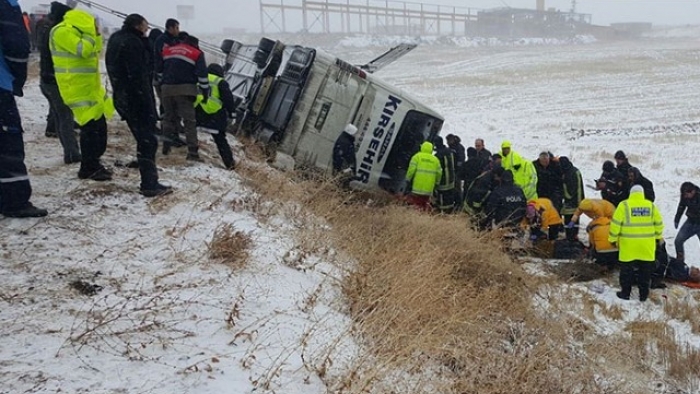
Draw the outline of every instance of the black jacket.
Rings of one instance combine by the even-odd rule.
[[[37,24],[37,46],[40,53],[40,76],[43,83],[56,85],[57,83],[55,78],[54,67],[49,45],[50,39],[50,32],[53,27],[62,22],[65,15],[71,8],[59,2],[51,2],[51,12]]]
[[[156,118],[154,95],[151,80],[152,69],[150,59],[150,48],[147,38],[143,37],[142,32],[130,27],[122,27],[122,29],[112,35],[108,42],[105,57],[106,67],[113,90],[114,106],[122,118],[137,121],[150,121],[155,122]]]
[[[632,175],[634,180],[629,183],[630,188],[635,185],[640,185],[644,190],[644,198],[654,203],[655,198],[655,194],[652,182],[648,179],[643,176],[639,170],[635,167],[631,167],[628,172]],[[629,190],[628,193],[629,196]]]
[[[334,144],[333,153],[333,169],[334,173],[339,172],[350,166],[355,174],[356,170],[355,137],[343,131]]]
[[[585,193],[581,173],[570,161],[567,157],[561,157],[560,162],[562,177],[564,204],[561,213],[565,215],[572,215],[578,207],[579,203],[585,198]]]
[[[482,223],[482,228],[488,226],[493,219],[498,226],[505,226],[514,227],[519,225],[525,215],[527,201],[522,188],[507,182],[495,188],[486,201],[485,209],[486,217]]]
[[[469,186],[483,171],[486,166],[484,161],[478,156],[469,157],[465,163],[463,169],[463,179],[465,182],[465,188]]]
[[[628,198],[629,192],[624,190],[624,184],[625,184],[623,176],[616,168],[612,171],[604,171],[598,180],[598,182],[604,182],[605,186],[601,189],[601,197],[616,206],[622,201]]]
[[[539,160],[534,160],[533,163],[538,177],[537,186],[537,191],[538,197],[547,198],[551,200],[554,206],[560,209],[562,204],[563,196],[562,185],[563,187],[562,172],[560,166],[556,163],[551,161],[547,167],[542,166]]]
[[[683,198],[681,194],[681,196],[676,213],[674,220],[674,223],[677,225],[680,221],[684,212],[688,218],[687,221],[693,224],[700,224],[700,188],[695,185],[695,195],[691,198]]]
[[[481,174],[470,184],[465,186],[466,189],[464,207],[466,212],[474,214],[482,212],[486,201],[492,191],[497,185],[492,170]]]

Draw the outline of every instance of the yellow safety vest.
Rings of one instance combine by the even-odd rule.
[[[611,243],[616,243],[619,250],[619,261],[627,262],[638,260],[651,262],[655,261],[656,240],[662,238],[663,226],[663,220],[657,207],[650,201],[645,199],[643,193],[635,192],[630,195],[630,198],[620,203],[616,209],[610,227],[610,231],[608,239]]]
[[[110,118],[114,113],[114,106],[111,98],[107,96],[106,90],[102,84],[99,69],[99,57],[103,44],[102,37],[96,34],[95,21],[93,16],[83,10],[71,10],[66,13],[63,21],[52,29],[50,35],[50,48],[56,78],[62,100],[72,111],[75,121],[81,126],[93,120],[99,119],[103,116]]]
[[[220,111],[223,107],[223,103],[220,97],[219,83],[224,79],[213,74],[208,75],[209,84],[211,88],[211,93],[206,103],[203,103],[203,95],[198,93],[195,103],[195,107],[201,106],[205,113],[210,114],[214,114]]]

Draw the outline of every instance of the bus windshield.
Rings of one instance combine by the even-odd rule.
[[[420,150],[420,145],[427,140],[432,140],[433,137],[439,134],[443,124],[442,120],[427,114],[413,110],[408,112],[403,122],[395,139],[388,158],[385,164],[379,183],[380,187],[392,193],[401,193],[405,188],[405,177],[411,157]]]

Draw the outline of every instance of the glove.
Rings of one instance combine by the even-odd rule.
[[[674,221],[674,228],[677,229],[678,229],[679,223],[679,221]]]
[[[575,223],[572,221],[571,221],[565,225],[566,228],[571,229],[575,227]]]

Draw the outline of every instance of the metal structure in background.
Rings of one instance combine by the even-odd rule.
[[[122,12],[89,0],[68,0],[67,2],[72,8],[79,3],[90,9],[93,9],[113,15],[121,19],[124,19],[129,15]],[[216,45],[200,40],[199,43],[200,49],[206,53],[213,56],[220,63],[225,56],[220,48]],[[149,27],[153,28],[157,28],[163,31],[166,31],[164,27],[150,23],[149,22]],[[192,17],[194,10],[192,6]]]
[[[475,30],[478,9],[472,8],[419,3],[415,2],[389,0],[259,0],[261,31],[285,33],[292,32],[394,34],[425,35],[467,35]],[[301,24],[291,28],[291,21],[302,20]]]

